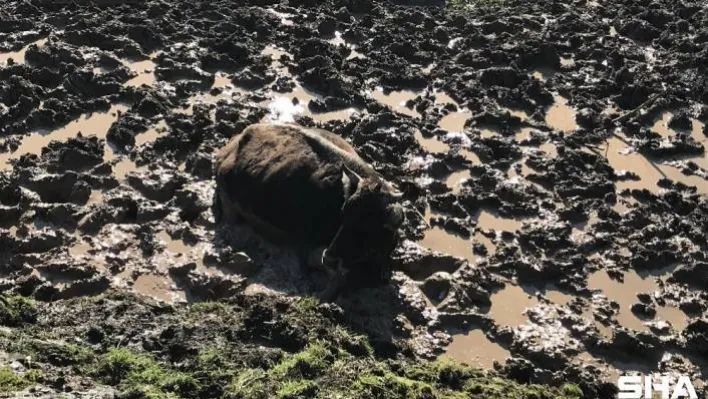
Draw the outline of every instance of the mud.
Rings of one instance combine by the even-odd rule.
[[[467,9],[405,6],[386,2],[210,2],[210,11],[190,1],[146,1],[129,8],[102,2],[94,6],[31,1],[2,3],[0,14],[10,19],[0,32],[0,283],[3,291],[59,307],[72,298],[96,298],[128,292],[183,310],[200,303],[267,294],[263,313],[279,314],[275,303],[306,297],[321,289],[326,276],[301,271],[293,254],[264,242],[243,226],[215,226],[212,210],[214,152],[250,124],[261,121],[290,122],[329,129],[347,139],[369,163],[403,190],[407,218],[395,257],[396,271],[390,286],[344,297],[325,310],[346,319],[347,327],[374,340],[390,355],[432,360],[445,355],[483,367],[505,378],[550,385],[577,384],[589,399],[613,396],[610,376],[634,370],[656,373],[688,373],[697,381],[706,381],[708,349],[706,278],[708,210],[706,43],[706,10],[700,3],[659,1],[638,11],[635,2],[554,4],[505,1]],[[242,334],[261,335],[259,321],[252,321]],[[117,345],[120,339],[108,330],[104,333]],[[104,315],[86,316],[99,325]]]

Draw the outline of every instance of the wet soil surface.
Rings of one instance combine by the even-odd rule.
[[[0,12],[0,174],[0,286],[4,292],[31,297],[43,303],[125,290],[175,305],[253,295],[300,298],[318,291],[324,276],[303,274],[294,255],[259,240],[246,227],[214,225],[212,211],[214,152],[252,122],[277,121],[326,128],[348,139],[365,159],[404,191],[407,210],[403,241],[394,256],[398,269],[390,286],[341,298],[338,303],[358,332],[409,347],[420,358],[451,357],[520,381],[557,385],[575,381],[590,398],[611,396],[617,373],[689,374],[700,389],[708,372],[708,160],[705,150],[708,134],[708,9],[699,1],[660,1],[639,5],[634,1],[505,1],[500,5],[450,9],[368,1],[255,0],[243,2],[147,1],[129,5],[99,1],[97,6],[31,0],[5,2]]]

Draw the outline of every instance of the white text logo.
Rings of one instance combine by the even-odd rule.
[[[652,378],[652,376],[621,376],[618,380],[619,394],[618,399],[651,399],[656,398],[655,393],[660,394],[661,399],[675,399],[684,398],[697,399],[698,397],[689,376],[680,376],[674,385],[674,378],[670,377],[666,377]]]

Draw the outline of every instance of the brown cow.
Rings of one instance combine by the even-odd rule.
[[[217,220],[244,221],[253,227],[256,232],[273,243],[295,246],[303,264],[317,248],[326,248],[322,254],[321,263],[330,273],[330,283],[321,296],[325,300],[335,299],[345,281],[348,287],[381,284],[390,278],[390,256],[398,240],[398,229],[403,220],[402,207],[396,202],[401,196],[374,169],[359,157],[352,146],[335,134],[321,129],[306,128],[290,124],[253,124],[233,139],[218,153],[216,208]]]

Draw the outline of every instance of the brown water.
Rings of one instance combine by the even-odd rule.
[[[525,323],[527,319],[524,313],[527,309],[537,306],[539,303],[536,297],[530,295],[519,286],[511,284],[507,284],[503,289],[492,294],[490,299],[492,303],[489,314],[499,326],[517,326]]]
[[[497,231],[501,231],[514,232],[519,230],[522,226],[523,222],[519,220],[515,219],[503,218],[488,210],[481,210],[477,219],[477,224],[480,228],[487,229],[491,229]]]
[[[170,235],[166,231],[162,231],[157,234],[157,236],[166,246],[166,250],[178,254],[187,253],[193,250],[193,247],[186,245],[183,240],[179,239],[178,240],[172,239]]]
[[[700,177],[696,176],[685,176],[678,168],[668,165],[652,162],[642,155],[636,152],[621,140],[617,137],[613,137],[608,140],[606,153],[608,162],[613,168],[617,172],[624,170],[632,172],[638,175],[641,180],[637,181],[631,180],[621,181],[617,182],[617,189],[621,191],[625,189],[645,189],[657,193],[662,190],[657,185],[658,181],[665,177],[672,180],[696,187],[699,193],[708,195],[708,182]]]
[[[482,164],[481,160],[479,158],[476,153],[473,152],[465,149],[461,149],[459,153],[467,160],[471,162],[473,164],[478,165]]]
[[[215,80],[213,86],[212,84],[212,88],[229,88],[233,87],[231,80],[227,73],[219,72],[215,74]]]
[[[708,138],[702,133],[704,124],[696,119],[692,119],[692,127],[690,131],[679,131],[669,128],[668,123],[674,113],[669,111],[662,113],[661,117],[656,120],[651,129],[653,131],[659,134],[666,139],[670,139],[676,137],[679,133],[684,134],[690,134],[695,141],[701,143],[705,146],[708,142]],[[708,153],[704,153],[703,155],[691,157],[686,157],[696,163],[704,169],[708,169]]]
[[[526,111],[514,109],[506,108],[504,110],[508,112],[512,115],[517,117],[524,121],[528,120],[530,116],[528,114]]]
[[[483,128],[481,129],[480,130],[482,139],[483,138],[489,138],[500,135],[498,131],[491,128]]]
[[[124,112],[129,108],[125,105],[121,104],[114,104],[108,112],[96,112],[91,114],[87,114],[61,128],[48,132],[35,132],[23,138],[19,147],[15,152],[0,154],[0,170],[9,169],[8,161],[12,159],[16,159],[25,154],[34,154],[41,155],[41,150],[51,142],[55,140],[64,142],[71,138],[75,138],[80,131],[84,136],[95,136],[104,139],[110,127],[118,118],[118,112]]]
[[[454,111],[456,112],[451,112],[441,118],[438,124],[439,127],[450,132],[462,132],[464,129],[466,121],[471,117],[471,113],[468,111]]]
[[[141,61],[133,61],[123,63],[132,71],[138,73],[138,76],[135,77],[126,82],[125,85],[128,86],[138,87],[144,84],[150,86],[154,84],[156,80],[155,74],[154,72],[156,65],[152,60],[143,60]]]
[[[562,132],[572,132],[578,128],[575,118],[576,117],[576,113],[574,109],[568,105],[568,101],[565,97],[558,95],[554,95],[554,103],[547,111],[545,119],[549,127]]]
[[[467,260],[471,263],[476,263],[476,258],[472,251],[472,245],[471,241],[456,235],[448,233],[443,229],[439,227],[432,227],[425,232],[424,238],[420,241],[420,245],[429,249]]]
[[[445,153],[449,151],[450,147],[446,144],[435,137],[425,138],[420,131],[421,130],[415,129],[414,136],[418,143],[427,151],[433,153]]]
[[[469,170],[465,169],[465,170],[456,171],[451,174],[445,179],[445,184],[452,189],[453,194],[459,194],[461,191],[461,184],[472,176]]]
[[[154,141],[163,134],[169,128],[164,120],[160,120],[156,125],[150,128],[145,132],[139,134],[135,136],[135,146],[138,147]]]
[[[544,295],[553,303],[564,306],[566,305],[576,297],[571,294],[566,293],[562,291],[553,285],[551,283],[545,287]]]
[[[321,97],[315,93],[310,91],[305,88],[296,80],[295,87],[291,92],[285,93],[271,93],[271,98],[265,101],[261,104],[267,107],[269,112],[263,119],[264,122],[270,121],[277,122],[293,122],[296,115],[305,115],[310,117],[319,122],[327,122],[333,120],[348,120],[357,109],[350,108],[337,111],[322,113],[312,113],[309,109],[308,105],[310,101]],[[279,60],[282,54],[292,58],[292,54],[269,44],[260,54],[268,56],[273,60],[271,66],[281,75],[290,76],[289,68],[283,66]]]
[[[122,158],[118,162],[113,165],[113,174],[118,181],[124,181],[129,173],[136,172],[143,169],[145,167],[138,167],[135,162],[131,160],[126,156],[122,156]]]
[[[39,47],[43,47],[46,43],[48,39],[44,38],[31,43],[28,45],[17,51],[11,52],[0,53],[0,65],[8,64],[7,63],[10,58],[17,64],[25,63],[25,55],[28,47],[33,44],[37,45]]]
[[[486,248],[488,253],[487,256],[493,256],[496,252],[496,246],[492,241],[491,239],[480,233],[476,233],[473,237],[473,241],[476,243],[482,243],[485,247]]]
[[[419,118],[420,114],[416,111],[405,106],[408,101],[413,99],[421,93],[410,90],[392,91],[385,95],[383,89],[379,88],[371,92],[372,97],[383,104],[388,106],[396,112],[413,117]]]
[[[553,159],[557,157],[558,155],[557,145],[552,142],[548,142],[543,144],[539,146],[539,149],[546,154],[549,158]]]
[[[544,81],[554,76],[557,72],[556,70],[548,68],[541,68],[537,70],[532,72],[532,76],[536,79],[542,81]]]
[[[483,330],[473,330],[466,334],[453,335],[453,339],[442,358],[450,358],[470,365],[477,366],[487,369],[492,369],[495,360],[503,364],[506,358],[511,357],[510,352],[505,349],[498,344],[489,340],[483,332]]]
[[[601,290],[610,300],[614,300],[621,306],[617,316],[618,322],[624,327],[635,330],[644,331],[648,331],[648,328],[641,319],[640,319],[631,312],[631,306],[639,301],[636,295],[639,293],[647,293],[651,295],[661,289],[653,276],[642,277],[634,271],[629,271],[624,274],[624,282],[611,279],[607,273],[603,271],[599,271],[590,275],[588,279],[588,288],[592,290]],[[654,320],[662,320],[667,321],[679,331],[686,327],[688,320],[685,314],[678,309],[673,307],[666,307],[656,306],[657,314]]]
[[[169,303],[186,301],[186,296],[183,291],[173,290],[171,289],[172,281],[168,276],[164,276],[152,274],[142,274],[134,281],[133,288],[137,293],[151,297]]]
[[[82,256],[87,254],[89,250],[91,250],[92,246],[88,243],[82,240],[78,240],[76,244],[75,244],[69,248],[69,254],[74,257],[77,257]]]
[[[102,203],[104,199],[104,195],[103,194],[100,190],[92,190],[92,191],[89,198],[87,202],[87,205],[97,204]]]

